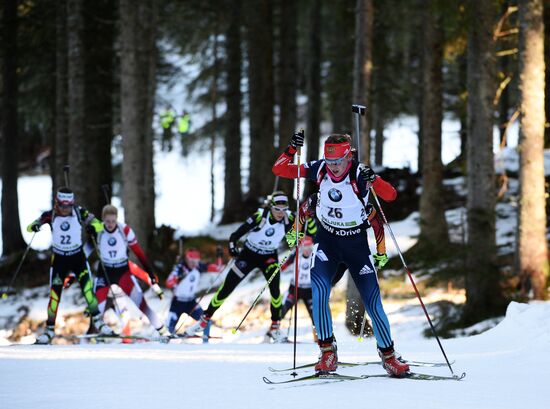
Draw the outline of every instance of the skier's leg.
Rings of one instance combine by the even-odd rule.
[[[332,279],[337,269],[338,261],[335,255],[331,251],[331,246],[330,239],[319,236],[319,242],[316,246],[316,249],[311,271],[311,279],[313,303],[313,317],[320,341],[327,342],[332,341],[333,333],[332,321],[329,303]]]
[[[59,304],[63,288],[63,282],[66,272],[62,271],[59,258],[63,256],[55,256],[54,254],[52,265],[50,269],[50,289],[49,300],[47,310],[47,319],[46,323],[47,327],[54,327],[55,325]]]
[[[146,315],[153,327],[158,330],[162,328],[163,324],[156,313],[152,310],[146,301],[140,286],[135,277],[128,271],[126,271],[119,280],[119,285],[125,293],[139,308],[142,313]]]
[[[166,324],[170,333],[174,334],[176,330],[176,325],[180,317],[184,310],[185,303],[178,301],[176,297],[174,297],[171,303],[167,321]]]
[[[213,316],[213,315],[238,285],[255,266],[247,261],[247,260],[240,257],[236,259],[236,260],[233,266],[228,273],[224,281],[210,302],[208,307],[204,313],[205,316],[209,318]]]
[[[383,308],[376,271],[371,256],[365,251],[362,252],[356,251],[349,254],[348,262],[349,262],[350,273],[360,293],[367,312],[372,321],[374,334],[379,347],[384,348],[390,347],[393,343],[388,318]]]
[[[98,301],[94,292],[93,283],[86,259],[83,251],[71,256],[71,270],[76,273],[81,289],[81,291],[87,303],[91,316],[91,320],[98,331],[104,335],[113,335],[113,331],[104,323],[98,305]]]
[[[283,319],[288,311],[294,306],[295,302],[294,291],[295,287],[291,284],[287,292],[283,298],[283,303],[281,315],[281,319]]]
[[[271,300],[270,307],[271,317],[272,321],[280,321],[282,317],[282,295],[280,289],[280,273],[277,273],[269,284],[269,288],[271,296]],[[266,280],[270,279],[272,275],[272,271],[266,270],[261,270]]]

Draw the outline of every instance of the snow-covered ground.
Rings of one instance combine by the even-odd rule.
[[[379,378],[340,382],[311,381],[284,385],[266,385],[261,378],[266,376],[274,380],[286,379],[290,376],[269,373],[268,367],[284,368],[293,366],[293,344],[263,344],[250,335],[233,336],[226,330],[224,340],[207,344],[140,344],[48,346],[0,346],[0,401],[5,408],[90,408],[119,406],[137,409],[184,407],[265,408],[296,407],[304,409],[326,407],[353,409],[361,407],[408,408],[444,408],[448,409],[487,408],[503,409],[537,408],[546,406],[550,340],[550,303],[537,302],[529,305],[513,303],[509,305],[505,319],[494,328],[480,335],[441,341],[456,374],[468,373],[462,381],[420,381]],[[427,325],[416,301],[386,304],[397,347],[406,359],[442,361],[443,357],[435,341],[423,338],[420,333]],[[339,346],[339,359],[343,361],[377,360],[374,341],[370,338],[360,342],[344,330],[341,316],[337,316],[336,330]],[[314,361],[317,356],[317,346],[312,343],[307,318],[301,315],[299,333],[301,342],[297,346],[297,365]],[[339,369],[339,373],[354,375],[384,373],[379,364],[360,367]],[[418,368],[419,372],[447,375],[450,371],[448,367]]]

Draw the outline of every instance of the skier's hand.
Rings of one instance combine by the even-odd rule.
[[[37,222],[35,221],[33,222],[27,226],[27,232],[36,232],[40,231],[41,225]]]
[[[381,253],[377,253],[373,255],[373,258],[375,262],[374,264],[377,269],[381,269],[386,265],[389,260],[389,259],[386,253],[380,254]]]
[[[293,148],[297,149],[303,146],[304,144],[304,132],[305,131],[301,130],[293,134],[291,139],[290,144]]]
[[[237,247],[234,242],[230,241],[228,244],[228,249],[231,256],[235,258],[238,257],[239,253],[240,253],[238,248]]]
[[[151,288],[156,295],[162,300],[164,297],[164,293],[162,289],[160,287],[156,281],[151,287]]]
[[[361,175],[366,182],[373,183],[376,177],[376,175],[374,171],[368,166],[360,163],[359,167],[359,171]]]
[[[289,247],[289,248],[293,248],[296,244],[296,231],[293,227],[292,229],[288,231],[285,235],[285,238]],[[301,232],[298,235],[298,239],[299,239],[303,238],[304,234],[305,233]]]

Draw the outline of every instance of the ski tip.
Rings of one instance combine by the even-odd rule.
[[[268,379],[269,378],[264,377],[262,378],[265,383],[268,384],[273,384],[273,382]]]
[[[466,372],[464,372],[460,375],[454,375],[453,377],[458,381],[459,381],[465,378],[466,374]]]

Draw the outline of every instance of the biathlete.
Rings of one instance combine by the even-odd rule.
[[[150,307],[145,298],[136,276],[132,273],[129,265],[128,248],[135,254],[147,274],[142,278],[153,290],[160,299],[164,294],[158,285],[157,280],[150,263],[138,241],[134,232],[128,225],[118,222],[118,209],[112,205],[105,205],[102,211],[103,228],[97,235],[97,245],[100,258],[101,257],[95,286],[95,290],[99,304],[99,310],[104,314],[110,285],[117,284],[148,319],[151,324],[161,336],[169,336],[169,332],[157,315]]]
[[[366,225],[368,218],[366,209],[371,187],[384,201],[394,201],[397,194],[393,186],[375,174],[371,168],[353,160],[350,135],[332,134],[324,142],[324,158],[301,165],[300,175],[317,184],[319,188],[319,195],[315,213],[319,228],[315,240],[316,244],[315,255],[311,272],[314,320],[319,339],[320,357],[314,369],[321,374],[337,370],[337,348],[334,336],[329,303],[331,285],[339,264],[344,263],[349,269],[351,275],[360,293],[367,312],[371,319],[380,357],[384,367],[391,376],[400,377],[405,376],[409,370],[409,366],[399,360],[395,353],[388,319],[382,305],[378,279],[367,240]],[[297,132],[292,137],[290,144],[285,151],[276,161],[272,169],[276,175],[287,178],[298,178],[298,167],[291,162],[299,147],[303,146],[304,138],[303,132]]]
[[[36,344],[49,344],[55,335],[55,323],[62,292],[66,278],[70,278],[70,272],[74,274],[79,283],[90,313],[92,323],[99,332],[104,335],[113,335],[112,330],[103,322],[98,305],[98,301],[94,293],[92,279],[83,249],[83,228],[90,234],[96,234],[103,230],[103,225],[95,216],[83,207],[75,204],[74,192],[68,188],[62,187],[56,193],[53,209],[45,212],[37,219],[27,226],[27,232],[38,232],[43,224],[50,225],[52,233],[52,255],[50,271],[50,293],[47,311],[46,331],[37,337]]]
[[[265,209],[260,209],[245,221],[229,238],[229,253],[235,259],[224,281],[210,302],[208,307],[198,322],[186,330],[187,335],[193,335],[204,330],[213,315],[238,285],[255,267],[261,270],[267,281],[279,267],[278,262],[278,249],[280,242],[284,239],[286,234],[292,230],[294,216],[288,208],[288,198],[285,193],[278,191],[272,194],[269,204]],[[282,295],[280,291],[280,274],[276,274],[269,286],[271,297],[271,325],[266,335],[275,342],[286,342],[286,337],[280,329],[280,325],[282,306]],[[237,241],[247,235],[241,252],[238,247]]]
[[[202,317],[203,310],[196,300],[196,295],[200,280],[200,274],[199,267],[201,255],[197,249],[191,248],[186,250],[183,260],[176,263],[172,271],[166,281],[166,287],[172,289],[174,294],[170,307],[167,323],[169,332],[174,336],[176,333],[176,325],[180,317],[183,313],[187,314],[197,321]],[[210,322],[209,320],[203,334],[203,338],[207,343],[209,335]]]

